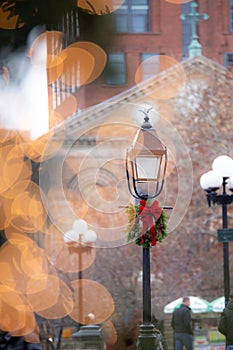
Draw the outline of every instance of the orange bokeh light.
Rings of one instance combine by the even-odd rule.
[[[48,84],[50,84],[55,81],[61,76],[63,69],[63,62],[60,56],[54,56],[47,54],[47,78]]]
[[[1,195],[6,199],[12,199],[12,200],[20,194],[20,193],[25,191],[30,185],[31,181],[26,179],[21,181],[18,181],[10,188],[5,192]],[[29,168],[28,169],[26,164],[25,169],[25,171],[28,172],[28,177],[25,173],[26,177],[30,178],[31,171],[31,167]]]
[[[112,296],[104,286],[97,282],[92,280],[83,279],[79,279],[71,282],[74,293],[75,302],[73,311],[70,315],[74,320],[83,324],[88,324],[93,321],[89,317],[89,313],[94,315],[94,323],[96,324],[101,323],[107,320],[111,316],[114,311],[114,302]]]
[[[86,84],[90,83],[97,79],[100,76],[104,69],[107,61],[107,55],[103,49],[99,46],[94,43],[90,42],[87,42],[81,41],[70,45],[69,47],[80,48],[85,50],[90,53],[94,57],[95,61],[94,69],[90,77],[86,82]]]
[[[0,7],[0,28],[10,30],[22,28],[24,25],[24,23],[20,22],[19,21],[19,16],[17,15],[11,16],[11,15],[10,11],[3,11],[2,7],[1,9]],[[4,2],[2,6],[6,3]]]
[[[2,197],[4,196],[0,196],[0,209],[1,213],[0,218],[0,229],[5,229],[9,226],[10,220],[10,216],[11,206],[12,200],[11,200],[7,198]]]
[[[1,246],[0,251],[0,267],[1,271],[0,278],[0,283],[20,293],[24,293],[28,282],[29,278],[23,271],[21,267],[21,253],[19,249],[15,246],[7,242]]]
[[[62,32],[56,31],[46,31],[38,36],[33,42],[29,50],[28,54],[30,58],[33,65],[44,65],[47,55],[51,57],[46,63],[47,63],[47,68],[50,66],[53,59],[50,59],[58,56],[62,50]]]
[[[96,253],[96,249],[94,247],[90,247],[78,244],[79,243],[64,243],[63,249],[60,252],[57,256],[56,262],[54,263],[57,268],[62,271],[67,272],[76,272],[84,270],[92,265],[95,260]]]
[[[23,327],[13,331],[11,331],[12,336],[28,336],[28,339],[31,339],[32,335],[34,340],[35,339],[38,343],[39,341],[38,333],[36,332],[35,331],[36,323],[35,316],[33,312],[28,311],[27,313],[26,311],[26,316],[25,323]],[[33,342],[32,340],[31,342]]]
[[[89,168],[94,168],[98,169],[99,165],[98,164],[98,160],[94,157],[96,156],[89,153],[87,155],[86,153],[79,150],[75,150],[75,154],[74,155],[73,150],[71,147],[71,154],[67,154],[66,158],[65,159],[63,167],[64,171],[67,171],[67,167],[73,174],[79,174],[81,170],[82,171],[86,171]]]
[[[38,324],[35,321],[35,326],[32,330],[32,324],[27,327],[29,328],[25,330],[30,330],[29,326],[30,327],[31,325],[31,331],[30,333],[28,332],[24,334],[25,333],[18,334],[20,335],[24,335],[24,339],[26,342],[33,343],[41,343],[41,337],[40,337]],[[30,318],[29,320],[28,324],[30,321]],[[26,332],[24,330],[24,329],[22,331]]]
[[[102,326],[102,332],[105,343],[109,346],[110,346],[114,345],[117,341],[117,333],[115,328],[112,322],[113,321],[107,320]]]
[[[81,195],[76,192],[74,189],[74,192],[71,188],[71,190],[68,189],[67,191],[65,188],[64,192],[67,203],[74,213],[76,217],[80,218],[84,218],[84,217],[86,214],[88,209],[88,205],[86,201],[86,200],[83,199]]]
[[[78,47],[68,47],[63,50],[59,56],[63,62],[63,70],[62,74],[59,79],[63,85],[68,86],[79,87],[87,83],[91,76],[93,72],[95,64],[95,60],[92,54],[86,50]]]
[[[73,115],[77,112],[77,109],[78,105],[76,97],[74,95],[66,93],[63,93],[62,96],[62,100],[58,106],[56,108],[56,114],[60,115],[61,117],[61,119],[56,121],[56,118],[52,118],[53,114],[51,116],[51,110],[49,114],[50,125],[54,126],[65,119]]]
[[[165,85],[162,81],[161,84],[156,84],[154,88],[150,86],[150,89],[147,90],[147,88],[139,85],[139,88],[146,94],[153,98],[158,99],[168,99],[174,97],[184,89],[186,82],[186,75],[184,70],[182,66],[173,58],[169,56],[163,55],[156,55],[147,59],[140,64],[136,71],[135,76],[135,80],[136,84],[140,84],[143,79],[143,72],[149,65],[150,69],[150,76],[152,77],[168,69],[172,69],[172,79],[171,77]]]
[[[47,277],[48,271],[48,263],[43,249],[41,249],[32,239],[30,243],[30,244],[27,245],[20,248],[22,253],[21,256],[21,265],[22,269],[27,276],[32,278],[35,279],[43,279]]]
[[[125,0],[89,0],[91,1],[83,0],[78,0],[77,5],[79,7],[84,10],[90,14],[101,15],[105,15],[111,13],[115,11],[123,4]]]
[[[52,128],[49,132],[44,135],[33,141],[32,142],[25,139],[22,145],[25,155],[26,155],[32,160],[36,162],[41,162],[47,160],[53,156],[62,146],[64,141],[65,135],[66,129],[65,131],[65,126],[63,126],[58,130],[60,131],[59,138],[55,136],[57,136],[55,132]]]
[[[5,316],[0,318],[0,329],[5,331],[12,332],[24,328],[27,322],[27,317],[31,311],[29,306],[25,297],[14,290],[8,286],[4,285],[0,285],[0,291],[1,313]]]
[[[39,186],[32,181],[28,189],[21,193],[12,201],[11,210],[10,215],[11,213],[10,221],[11,225],[22,230],[29,233],[33,233],[43,229],[47,216],[47,213],[45,212],[41,198],[41,194]]]
[[[52,260],[54,265],[58,269],[65,272],[76,272],[81,271],[87,268],[92,265],[95,259],[96,253],[96,248],[92,247],[81,245],[77,243],[71,243],[69,244],[64,242],[63,235],[57,236],[56,237],[52,236],[46,235],[44,242],[45,246],[45,251],[48,256],[50,260]]]
[[[0,180],[0,193],[2,193],[6,191],[12,186],[13,186],[19,177],[23,168],[24,160],[24,155],[21,148],[17,145],[15,145],[11,144],[11,145],[2,146],[0,152],[0,165],[1,169]]]
[[[59,293],[57,302],[53,305],[46,309],[37,312],[40,316],[49,319],[59,319],[64,317],[68,315],[72,312],[74,305],[73,298],[73,294],[71,290],[66,284],[65,282],[60,279],[59,282]]]
[[[129,137],[130,135],[134,135],[138,128],[138,127],[130,123],[130,119],[128,117],[128,122],[126,118],[125,122],[121,121],[115,121],[113,120],[114,118],[111,119],[108,119],[107,122],[103,123],[104,124],[99,125],[96,131],[96,143],[98,144],[107,140],[110,140],[115,141],[124,139],[128,141],[129,141]],[[116,117],[118,119],[119,119],[117,115]]]
[[[50,220],[58,227],[60,228],[63,233],[65,231],[63,230],[68,230],[72,225],[75,218],[74,214],[71,210],[71,209],[64,200],[64,193],[62,189],[61,188],[51,187],[48,192],[47,195],[48,211]]]
[[[170,3],[177,4],[182,4],[187,3],[193,1],[191,0],[164,0]]]
[[[49,308],[55,305],[58,301],[60,290],[60,281],[58,277],[56,276],[51,275],[47,275],[39,279],[31,279],[28,284],[27,291],[27,297],[29,304],[34,312],[36,312],[44,310]]]
[[[26,311],[22,309],[23,310],[20,310],[4,302],[2,304],[1,310],[1,314],[5,316],[0,318],[0,327],[2,331],[11,332],[16,331],[19,329],[24,327],[26,323]],[[3,295],[0,294],[0,297],[3,298]]]

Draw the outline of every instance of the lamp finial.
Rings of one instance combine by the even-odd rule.
[[[142,129],[148,129],[152,128],[152,125],[149,120],[149,116],[148,115],[150,111],[153,108],[151,107],[147,108],[146,110],[146,108],[142,110],[138,110],[143,113],[145,117],[144,116],[144,121],[142,125],[141,126]]]

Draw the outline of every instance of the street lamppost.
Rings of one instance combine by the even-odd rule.
[[[82,279],[82,248],[84,253],[85,251],[92,248],[92,245],[96,242],[97,238],[96,232],[88,229],[88,225],[86,221],[82,219],[74,220],[71,230],[67,231],[64,235],[64,241],[68,244],[73,244],[78,243],[80,249],[79,252],[79,277],[80,281],[79,292],[79,312],[80,320],[82,323],[83,315],[83,302]],[[78,345],[78,349],[88,349],[103,350],[104,346],[101,330],[99,326],[94,324],[95,314],[90,313],[84,318],[88,321],[88,325],[81,326],[78,332],[72,334],[73,338],[77,340]]]
[[[229,204],[233,203],[233,195],[229,191],[233,192],[233,160],[231,157],[224,155],[216,157],[213,162],[211,170],[201,176],[200,180],[200,184],[202,188],[206,191],[207,202],[209,207],[216,204],[222,206],[222,229],[218,229],[218,241],[223,243],[223,263],[224,285],[224,289],[225,305],[228,303],[230,294],[229,261],[229,247],[228,245],[230,241],[233,241],[233,229],[228,229],[228,218],[227,209]]]
[[[79,260],[78,264],[79,270],[79,278],[80,282],[79,295],[79,312],[80,318],[82,321],[83,315],[83,306],[82,285],[82,252],[84,252],[88,249],[90,248],[89,245],[93,245],[95,242],[97,238],[96,232],[88,229],[88,225],[86,221],[82,219],[78,219],[73,222],[72,229],[64,233],[64,240],[67,244],[71,244],[71,245],[75,244],[75,243],[79,245],[79,251],[78,256]]]
[[[167,150],[166,148],[159,139],[149,120],[148,114],[151,108],[147,110],[141,110],[144,114],[144,121],[140,129],[138,130],[130,147],[126,154],[126,175],[130,194],[137,200],[142,200],[153,199],[161,193],[163,186],[167,163]],[[142,283],[143,305],[143,323],[141,324],[137,344],[137,350],[152,350],[156,349],[158,340],[156,335],[154,326],[151,321],[151,292],[150,269],[150,248],[144,247],[142,249]]]

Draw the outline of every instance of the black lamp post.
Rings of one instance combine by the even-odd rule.
[[[225,306],[229,300],[230,294],[229,251],[229,247],[228,245],[230,241],[233,241],[233,229],[228,229],[228,220],[227,209],[229,204],[233,203],[233,195],[229,191],[233,192],[233,159],[228,156],[223,155],[216,158],[213,162],[212,166],[212,170],[202,175],[200,179],[200,184],[203,189],[207,192],[206,196],[209,207],[216,204],[222,206],[222,229],[218,229],[218,240],[223,243],[223,262],[224,284],[224,288]]]
[[[137,200],[144,199],[142,200],[153,199],[161,193],[163,186],[167,162],[167,152],[166,148],[159,139],[149,120],[148,114],[151,109],[145,110],[142,111],[145,115],[143,124],[136,134],[132,144],[126,155],[126,173],[129,191],[132,196]],[[137,344],[137,350],[155,350],[158,342],[154,327],[151,321],[151,294],[150,271],[150,248],[142,247],[143,278],[142,282],[143,292],[143,323],[141,324]]]

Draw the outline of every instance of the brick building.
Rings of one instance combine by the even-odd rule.
[[[154,55],[153,61],[144,66],[143,74],[145,79],[155,74],[161,69],[160,64],[161,56],[164,55],[168,56],[179,62],[190,56],[188,47],[193,37],[193,30],[192,26],[194,25],[198,36],[198,40],[202,47],[201,55],[211,59],[220,64],[226,66],[233,63],[233,0],[220,0],[216,1],[206,0],[191,1],[163,0],[127,0],[123,4],[115,13],[110,15],[115,31],[110,44],[107,48],[108,54],[108,61],[107,66],[103,74],[94,82],[86,86],[79,91],[80,103],[80,108],[96,104],[128,89],[135,85],[135,74],[140,63]],[[198,6],[195,9],[196,24],[191,24],[190,20],[183,20],[180,18],[181,14],[190,14],[194,3]],[[208,19],[202,19],[198,20],[198,14],[202,15],[204,14],[208,15]]]
[[[63,100],[62,94],[67,95],[74,95],[77,101],[77,107],[75,111],[79,113],[86,108],[97,104],[132,88],[135,84],[135,74],[137,73],[137,82],[151,77],[177,63],[190,57],[189,44],[195,39],[200,45],[200,54],[222,65],[233,64],[233,0],[148,0],[118,0],[121,5],[115,12],[102,15],[95,13],[91,14],[79,7],[71,8],[71,0],[66,13],[60,22],[54,19],[51,11],[37,20],[31,21],[32,15],[27,16],[27,12],[22,12],[21,17],[26,26],[9,31],[4,29],[0,31],[1,39],[0,52],[7,55],[9,50],[4,48],[10,42],[14,42],[14,50],[26,45],[31,27],[42,22],[48,31],[53,30],[59,31],[63,35],[62,50],[74,42],[87,42],[96,43],[107,55],[106,65],[101,75],[92,82],[88,81],[84,84],[66,87],[61,87],[59,82],[51,86],[55,96],[59,91],[60,97],[53,97],[53,108],[57,109],[61,104]],[[95,64],[98,65],[99,57],[95,57]],[[98,1],[93,2],[93,7]],[[2,64],[6,65],[6,59]],[[190,18],[195,19],[192,23]],[[184,16],[183,21],[180,16]],[[60,113],[60,108],[56,111]],[[0,29],[2,25],[0,21]],[[67,118],[67,114],[63,118]]]

